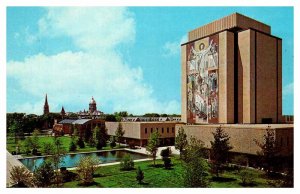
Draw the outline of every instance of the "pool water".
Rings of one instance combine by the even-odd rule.
[[[60,167],[65,167],[69,168],[76,167],[76,165],[80,158],[84,156],[96,156],[101,162],[101,164],[116,162],[117,162],[121,161],[125,154],[129,154],[133,160],[143,159],[148,158],[147,155],[132,152],[125,150],[117,150],[115,151],[108,151],[89,153],[69,154],[68,154],[64,156],[62,161],[59,166]],[[34,170],[40,166],[47,157],[40,157],[38,158],[32,158],[20,159],[20,160],[29,170],[33,172]]]

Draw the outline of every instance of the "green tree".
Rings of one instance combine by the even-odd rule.
[[[154,164],[155,167],[156,154],[159,146],[159,136],[160,136],[158,132],[156,130],[155,132],[151,134],[149,140],[148,138],[148,143],[146,149],[152,156]]]
[[[23,166],[13,166],[10,172],[10,175],[11,183],[14,184],[14,187],[30,187],[34,186],[33,183],[33,179],[32,175],[28,169],[27,169]]]
[[[113,149],[116,145],[115,137],[113,136],[111,136],[110,141],[110,147]]]
[[[44,142],[42,148],[43,153],[47,155],[52,155],[54,151],[54,146],[53,142]]]
[[[261,148],[261,151],[257,153],[260,157],[261,156],[263,166],[266,171],[268,176],[270,175],[270,170],[271,172],[272,168],[276,167],[277,163],[276,157],[277,157],[280,151],[278,147],[276,146],[275,131],[275,130],[268,127],[266,130],[266,134],[265,134],[263,139],[264,139],[263,143],[258,142],[256,139],[254,140],[257,145]]]
[[[72,152],[77,150],[77,148],[76,141],[74,136],[72,136],[69,148],[70,149],[68,150]]]
[[[46,160],[42,163],[42,165],[37,168],[34,172],[33,174],[34,176],[34,180],[35,184],[39,187],[50,187],[53,183],[54,178],[55,180],[55,176],[54,167],[51,162],[52,161]]]
[[[140,167],[138,166],[136,174],[136,180],[137,180],[139,184],[141,184],[144,178],[144,174]]]
[[[63,161],[63,157],[66,153],[66,151],[64,147],[63,146],[62,142],[60,138],[54,137],[54,152],[52,156],[52,160],[55,168],[55,180],[57,187],[59,186],[60,182],[59,166]]]
[[[175,149],[179,150],[180,152],[180,158],[182,158],[182,153],[184,149],[187,145],[188,143],[187,139],[187,135],[185,134],[184,129],[183,127],[180,127],[178,131],[178,133],[176,137],[175,138]]]
[[[207,163],[205,159],[203,158],[206,156],[206,152],[204,148],[204,144],[202,141],[198,140],[194,137],[190,137],[190,142],[186,148],[183,154],[183,169],[184,169],[183,173],[184,185],[187,187],[208,187],[209,185],[208,176],[208,172],[209,168]]]
[[[93,175],[96,169],[97,169],[100,162],[98,158],[90,156],[84,156],[83,158],[82,156],[78,162],[76,171],[80,177],[81,183],[85,185],[88,185],[94,182],[93,177]]]
[[[38,137],[40,134],[38,130],[36,128],[33,132],[32,137],[32,149],[39,149],[40,146],[39,141],[39,137]]]
[[[31,152],[32,146],[32,138],[30,137],[28,137],[24,140],[23,145],[23,146],[27,155]]]
[[[130,156],[129,154],[125,154],[123,158],[120,163],[120,169],[123,170],[130,170],[134,169],[134,164],[133,160]]]
[[[211,156],[213,168],[214,169],[213,171],[216,175],[218,178],[220,171],[221,173],[221,165],[227,162],[228,156],[228,152],[233,148],[230,144],[229,140],[230,138],[228,134],[224,132],[222,128],[221,127],[217,127],[215,132],[212,133],[214,138],[214,141],[211,141]]]
[[[96,148],[99,150],[106,146],[106,142],[108,137],[106,128],[102,127],[102,128],[97,127],[96,130]]]
[[[125,132],[123,129],[121,122],[119,122],[118,125],[117,130],[115,132],[116,141],[119,142],[119,148],[120,146],[120,142],[122,137],[124,136]]]
[[[85,144],[82,138],[83,137],[79,137],[78,141],[77,139],[77,145],[80,147],[78,148],[82,148],[81,149],[85,147]]]

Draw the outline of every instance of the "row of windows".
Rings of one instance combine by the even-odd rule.
[[[170,133],[169,127],[166,128],[166,133]],[[161,133],[164,133],[165,132],[163,127],[162,129],[161,127]],[[172,132],[173,134],[175,130],[173,126],[172,128]],[[147,134],[148,130],[147,132],[147,128],[145,128],[145,134]],[[153,133],[153,128],[151,128],[151,133]],[[156,128],[157,133],[159,130],[159,128]]]

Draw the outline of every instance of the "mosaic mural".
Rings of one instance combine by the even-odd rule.
[[[218,37],[217,35],[209,37],[187,44],[187,103],[188,119],[188,123],[213,123],[218,122]]]

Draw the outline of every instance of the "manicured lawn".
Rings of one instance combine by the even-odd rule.
[[[68,153],[70,144],[71,140],[71,137],[69,136],[64,136],[60,137],[57,138],[60,138],[62,143],[63,143],[63,147],[67,150]],[[16,150],[16,145],[13,138],[7,138],[7,149],[11,154],[11,152]],[[55,137],[45,136],[40,136],[39,139],[40,148],[39,151],[42,151],[42,147],[43,143],[49,142],[53,142],[53,138]],[[77,147],[77,151],[74,152],[83,152],[96,151],[98,150],[94,147],[91,147],[87,145],[89,144],[85,144],[85,148],[80,149],[82,148]],[[24,140],[19,140],[19,145],[21,145],[21,151],[22,155],[26,156],[24,151],[24,147],[23,146]],[[101,149],[103,150],[107,150],[111,149],[109,146],[109,145],[103,148]],[[114,148],[119,148],[117,143],[117,146]]]
[[[142,187],[147,188],[184,188],[182,175],[183,173],[183,169],[180,160],[172,158],[173,167],[171,170],[167,170],[162,167],[162,161],[158,159],[157,164],[161,164],[161,167],[152,167],[152,161],[141,162],[135,163],[135,169],[139,165],[144,173],[144,184],[138,184],[136,180],[136,170],[128,171],[119,171],[119,165],[108,166],[100,167],[96,172],[95,179],[94,177],[95,184],[89,187],[123,188],[138,188]],[[226,171],[220,176],[224,179],[221,181],[212,181],[212,176],[209,176],[211,181],[210,187],[217,188],[235,188],[242,187],[240,184],[241,181],[236,171]],[[258,178],[255,179],[253,187],[271,187],[267,184],[267,180],[263,178],[263,172],[249,169],[249,171],[252,171]],[[85,186],[78,186],[79,181],[72,181],[64,184],[63,187],[87,187]]]

